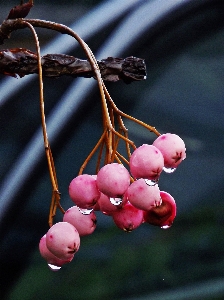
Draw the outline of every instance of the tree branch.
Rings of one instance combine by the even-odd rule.
[[[117,58],[109,57],[98,62],[103,81],[114,81],[122,80],[126,83],[129,83],[133,81],[142,80],[146,79],[146,67],[143,59],[130,56],[126,58]],[[63,54],[48,54],[41,57],[41,60],[43,75],[47,77],[57,77],[65,75],[76,77],[94,77],[94,73],[88,60],[84,60]],[[29,50],[22,48],[15,49],[7,49],[0,51],[0,73],[7,75],[14,76],[18,75],[21,77],[38,72],[37,55]]]

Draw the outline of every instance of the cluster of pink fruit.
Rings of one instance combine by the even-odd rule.
[[[130,172],[121,164],[117,163],[112,163],[104,165],[99,171],[97,175],[91,175],[85,174],[79,175],[72,180],[69,186],[69,195],[75,205],[67,210],[64,215],[63,221],[53,225],[41,239],[39,245],[40,253],[47,261],[49,266],[55,270],[59,269],[62,265],[71,261],[79,248],[80,244],[80,236],[89,235],[96,229],[96,216],[95,211],[100,211],[112,218],[117,227],[128,232],[132,231],[138,227],[143,223],[147,223],[166,228],[171,226],[176,215],[176,204],[174,198],[168,193],[160,190],[158,184],[159,177],[162,171],[169,172],[173,172],[186,156],[186,149],[183,140],[176,134],[167,133],[159,136],[152,145],[145,144],[135,149],[130,158],[129,164]]]

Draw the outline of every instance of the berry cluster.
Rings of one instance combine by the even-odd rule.
[[[39,20],[23,20],[22,14],[26,14],[34,2],[29,0],[29,4],[24,4],[11,10],[8,18],[10,22],[4,24],[5,33],[9,33],[13,30],[28,27],[34,37],[37,54],[40,100],[41,123],[45,150],[52,189],[52,194],[48,221],[50,228],[46,234],[40,239],[39,246],[40,253],[52,270],[58,270],[63,265],[71,261],[80,246],[80,237],[91,234],[96,229],[96,216],[95,211],[100,211],[104,214],[111,216],[117,227],[127,232],[134,230],[143,223],[147,223],[165,228],[171,227],[176,214],[176,205],[172,196],[164,191],[160,191],[158,183],[160,175],[163,170],[171,174],[186,156],[185,144],[179,136],[169,133],[161,135],[155,128],[119,110],[109,93],[104,83],[98,62],[92,51],[82,38],[70,28],[61,24]],[[42,63],[38,38],[34,26],[46,28],[67,34],[74,38],[80,45],[87,57],[98,85],[101,100],[102,116],[102,134],[98,141],[81,166],[77,177],[72,180],[69,186],[69,195],[75,205],[65,212],[61,205],[59,188],[53,156],[48,138],[47,129],[45,118]],[[141,126],[158,136],[152,145],[144,144],[138,148],[128,136],[128,131],[123,120],[124,118]],[[95,175],[83,174],[85,167],[98,151]],[[58,208],[64,215],[62,221],[53,225],[53,220]],[[119,153],[119,142],[125,143],[126,155]],[[128,165],[129,170],[124,167],[123,163]],[[9,34],[4,34],[4,39]]]
[[[127,232],[130,232],[138,227],[143,223],[147,223],[164,228],[169,228],[172,224],[176,215],[176,204],[174,198],[168,193],[164,191],[160,191],[158,183],[160,175],[163,170],[169,173],[173,172],[177,167],[186,157],[186,149],[183,141],[177,134],[166,133],[158,137],[152,145],[144,144],[134,150],[129,159],[129,170],[125,168],[123,164],[114,162],[108,163],[101,167],[96,175],[80,174],[72,180],[69,186],[69,196],[75,205],[67,210],[64,214],[63,221],[53,225],[41,239],[39,245],[39,249],[41,254],[46,260],[49,266],[54,270],[60,269],[62,265],[71,261],[78,250],[80,245],[80,237],[93,233],[96,227],[96,216],[95,211],[100,211],[106,215],[111,216],[117,227]]]

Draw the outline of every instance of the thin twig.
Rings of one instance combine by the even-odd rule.
[[[106,130],[104,130],[104,131],[100,138],[92,150],[89,154],[88,157],[87,157],[82,165],[79,170],[79,175],[82,174],[84,169],[90,160],[96,152],[99,147],[102,143],[104,139],[106,134]]]
[[[39,82],[39,90],[41,118],[41,122],[42,126],[44,142],[45,151],[47,159],[50,178],[52,186],[52,197],[49,216],[49,225],[52,226],[53,220],[54,215],[55,217],[57,207],[60,200],[60,194],[58,190],[58,186],[55,167],[54,165],[52,153],[50,148],[50,144],[48,138],[45,118],[44,105],[43,83],[42,72],[41,59],[39,42],[38,37],[34,28],[31,24],[25,21],[23,21],[26,26],[30,29],[34,37],[36,46],[37,56],[39,75],[38,74]]]

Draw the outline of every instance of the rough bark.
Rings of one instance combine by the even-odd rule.
[[[143,59],[131,56],[126,58],[119,58],[109,57],[98,62],[102,77],[103,80],[116,82],[114,81],[122,80],[127,83],[138,80],[142,80],[146,79],[146,67]],[[76,77],[94,77],[94,73],[88,60],[84,60],[63,54],[49,54],[42,56],[41,61],[42,65],[43,75],[47,77],[57,77],[65,75]],[[19,75],[21,77],[38,72],[37,56],[35,53],[23,48],[19,48],[15,49],[8,49],[0,51],[0,73],[7,75],[15,76]]]

